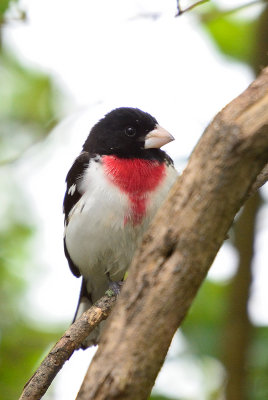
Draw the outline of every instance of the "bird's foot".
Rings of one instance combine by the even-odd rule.
[[[119,295],[124,282],[122,281],[117,282],[115,281],[110,281],[109,284],[109,289],[113,291],[116,296],[118,296]]]
[[[109,284],[109,288],[107,292],[105,293],[109,294],[110,290],[116,297],[119,296],[120,292],[124,282],[123,280],[119,281],[113,281],[110,277],[110,276],[109,272],[106,272],[106,275],[108,279]]]

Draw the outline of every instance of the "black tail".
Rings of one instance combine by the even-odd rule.
[[[72,323],[81,316],[83,312],[84,312],[91,307],[93,303],[90,295],[87,291],[85,279],[83,277],[82,281],[79,298],[76,310]]]

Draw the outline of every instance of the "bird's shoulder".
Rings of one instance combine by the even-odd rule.
[[[84,172],[88,166],[92,157],[87,151],[83,151],[75,160],[66,177],[66,190],[63,203],[63,211],[65,215],[65,221],[66,221],[70,212],[74,205],[78,202],[82,195],[79,190],[78,184],[82,177]]]

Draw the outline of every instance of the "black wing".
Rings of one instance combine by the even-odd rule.
[[[67,187],[63,203],[63,211],[65,215],[65,224],[68,225],[68,217],[70,212],[74,205],[78,202],[82,195],[78,190],[77,185],[78,181],[82,176],[84,171],[89,164],[90,158],[89,153],[83,151],[76,159],[73,164],[67,175],[66,179]],[[64,252],[69,264],[69,266],[73,274],[77,277],[81,275],[79,270],[77,266],[73,262],[71,259],[67,249],[66,243],[64,237]]]
[[[88,152],[82,152],[76,159],[73,164],[67,175],[66,180],[67,186],[65,195],[63,203],[63,211],[65,215],[65,221],[68,222],[68,216],[70,212],[74,205],[78,202],[81,197],[81,193],[78,192],[77,186],[78,180],[82,177],[84,170],[88,167],[89,163],[90,157]]]

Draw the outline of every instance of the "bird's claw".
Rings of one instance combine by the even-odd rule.
[[[116,296],[118,296],[119,295],[124,282],[122,281],[117,282],[115,281],[110,281],[109,284],[109,289],[113,291]]]

